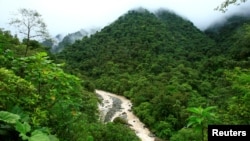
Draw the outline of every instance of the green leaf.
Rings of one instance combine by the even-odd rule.
[[[87,139],[87,141],[94,141],[94,138],[92,136],[88,136]]]
[[[203,109],[201,107],[195,108],[196,107],[192,107],[187,109],[188,111],[193,113],[196,114],[200,114],[201,113]]]
[[[59,141],[59,139],[54,135],[49,135],[49,137],[50,141]]]
[[[20,133],[25,134],[31,131],[31,127],[30,126],[27,122],[21,123],[22,122],[17,122],[15,126],[15,129]]]
[[[0,120],[5,122],[8,123],[12,123],[13,124],[17,122],[20,118],[20,116],[16,114],[11,113],[6,111],[0,111]]]
[[[206,108],[205,107],[204,112],[209,112],[213,110],[217,109],[217,106],[211,106]]]
[[[197,123],[193,121],[189,121],[191,122],[188,122],[187,127],[189,127]]]
[[[28,141],[50,141],[50,140],[49,136],[41,131],[37,130],[36,130],[32,132],[31,136]]]

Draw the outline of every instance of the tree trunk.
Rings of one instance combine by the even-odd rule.
[[[27,43],[24,56],[26,57],[27,56],[28,48],[29,47],[28,43]]]
[[[30,28],[28,27],[27,40],[25,52],[25,58],[27,55],[28,50],[30,43]]]

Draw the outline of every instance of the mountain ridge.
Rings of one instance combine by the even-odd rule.
[[[120,17],[114,22],[92,35],[84,38],[67,47],[61,52],[57,54],[57,58],[65,60],[68,65],[65,67],[73,73],[81,74],[83,78],[88,78],[97,88],[122,95],[126,96],[132,100],[134,106],[134,110],[137,115],[146,125],[152,129],[153,133],[162,138],[169,138],[171,134],[162,134],[161,128],[157,121],[167,121],[166,117],[176,114],[173,106],[176,101],[169,101],[163,93],[169,93],[168,88],[164,85],[176,85],[177,91],[184,94],[179,100],[182,106],[187,106],[189,93],[196,93],[194,89],[199,89],[200,80],[197,80],[201,74],[194,69],[202,67],[196,63],[200,61],[209,53],[209,49],[215,45],[214,41],[209,38],[189,21],[174,14],[167,11],[159,11],[158,16],[146,10],[139,9],[140,11],[133,10]],[[185,123],[184,117],[174,116],[180,123],[171,125],[171,130],[175,131],[180,129]],[[139,113],[147,109],[155,111],[153,115],[145,116]],[[179,93],[176,93],[174,97],[180,97]],[[146,101],[147,106],[142,108]],[[184,77],[189,80],[186,83]],[[162,110],[167,106],[168,108],[166,110]],[[161,92],[156,92],[159,88]],[[158,102],[165,104],[159,105]]]
[[[234,41],[227,37],[223,40],[217,41],[207,33],[203,32],[196,27],[188,20],[166,10],[161,10],[157,13],[153,13],[143,9],[139,9],[139,11],[133,10],[128,12],[109,25],[92,35],[84,38],[67,47],[61,52],[56,57],[66,62],[65,68],[71,73],[78,74],[84,79],[90,80],[86,85],[94,84],[96,88],[122,95],[130,99],[133,103],[133,111],[157,137],[179,141],[178,137],[183,137],[183,140],[197,140],[190,134],[192,130],[182,128],[186,126],[188,117],[187,107],[204,107],[216,105],[220,108],[220,117],[223,123],[229,123],[222,116],[229,116],[233,111],[229,109],[231,105],[227,101],[232,101],[235,92],[232,86],[232,81],[229,77],[228,72],[233,72],[235,67],[248,68],[250,65],[246,60],[249,56],[249,43],[245,35],[249,33],[249,27],[245,28],[241,27],[237,33],[229,30],[227,32],[232,32]],[[232,120],[240,122],[239,119],[232,117]],[[238,53],[241,58],[237,60]],[[232,49],[230,52],[225,49]]]
[[[136,50],[136,48],[146,53],[151,51],[152,55],[158,55],[164,52],[168,53],[171,52],[175,52],[175,47],[181,48],[185,48],[188,50],[193,50],[195,44],[201,42],[200,52],[205,53],[208,47],[210,43],[206,44],[207,40],[206,35],[199,31],[199,29],[194,26],[189,21],[187,25],[181,25],[182,28],[179,28],[179,31],[172,32],[172,27],[167,27],[168,23],[165,23],[153,13],[151,13],[145,9],[144,13],[135,11],[130,11],[126,14],[118,18],[118,20],[108,26],[104,27],[101,31],[95,34],[85,38],[79,42],[84,44],[75,48],[74,46],[74,51],[82,51],[84,55],[87,55],[85,59],[95,56],[102,55],[99,49],[96,48],[98,44],[100,46],[97,48],[102,48],[114,59],[116,59],[112,61],[121,61],[123,60],[119,57],[114,58],[117,53],[117,49],[113,48],[107,44],[116,44],[121,41],[124,41],[118,46],[124,49],[119,49],[119,51],[123,51],[123,58],[128,58],[123,61],[125,61],[132,57],[134,62],[135,61],[145,58],[145,56],[140,56]],[[89,39],[91,40],[94,38],[99,39],[94,43],[90,43],[92,47],[86,47],[84,41]],[[188,32],[185,27],[189,27],[194,32]],[[199,34],[197,37],[193,36],[189,36],[194,33]],[[188,55],[187,52],[178,52],[179,54],[183,54]],[[151,44],[156,37],[158,41],[152,44]],[[91,54],[90,52],[95,50],[97,54]],[[112,60],[110,56],[103,60]],[[69,60],[73,57],[67,56],[67,60]],[[190,43],[189,41],[191,39],[196,42]],[[136,35],[138,39],[132,37]],[[181,18],[183,23],[185,20]],[[68,50],[73,49],[69,47]],[[212,43],[213,41],[207,41]],[[91,50],[85,50],[89,48]],[[112,35],[108,33],[113,33]],[[76,42],[73,46],[77,44]],[[148,46],[150,48],[145,48]],[[114,28],[112,27],[117,26]]]

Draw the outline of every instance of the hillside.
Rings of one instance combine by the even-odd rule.
[[[200,140],[204,137],[204,131],[208,123],[221,124],[249,124],[248,120],[249,114],[246,113],[248,105],[247,99],[249,88],[245,87],[249,81],[249,70],[247,69],[250,65],[246,60],[249,56],[249,24],[243,24],[240,21],[239,28],[232,29],[229,23],[224,26],[213,28],[204,32],[200,31],[189,21],[171,12],[162,9],[154,13],[141,8],[136,10],[132,10],[119,18],[111,24],[105,27],[99,32],[76,42],[57,55],[57,59],[61,61],[65,61],[67,65],[65,69],[71,73],[77,74],[89,80],[87,86],[95,86],[96,88],[120,94],[125,96],[132,100],[133,104],[133,110],[138,117],[147,125],[156,136],[164,139],[173,141]],[[213,109],[218,109],[215,111],[210,111],[206,120],[191,128],[185,128],[188,122],[194,124],[198,119],[194,121],[190,117],[193,111],[208,111]],[[238,51],[245,53],[243,59],[237,59]],[[201,129],[200,132],[194,132],[197,126]],[[204,118],[199,113],[197,118]],[[242,104],[239,111],[238,103]],[[227,34],[224,34],[225,27]],[[243,117],[240,113],[244,112]],[[234,40],[230,39],[234,36]]]
[[[126,72],[132,72],[141,68],[147,72],[158,73],[166,71],[167,62],[171,62],[172,59],[177,60],[185,60],[196,61],[201,59],[202,54],[206,54],[208,49],[214,46],[214,41],[209,39],[205,34],[200,31],[188,21],[183,19],[172,13],[165,11],[160,11],[157,13],[159,17],[152,13],[146,10],[140,12],[130,11],[126,14],[122,16],[116,21],[90,37],[85,37],[82,41],[78,41],[59,55],[67,54],[64,59],[74,68],[78,68],[83,71],[89,76],[97,78],[103,73],[109,73],[111,70],[104,69],[109,67],[110,63],[119,66],[119,71]],[[153,68],[153,64],[158,65],[159,71]],[[162,59],[169,59],[165,61],[158,62]],[[169,21],[162,18],[164,17],[168,18],[169,15]],[[95,72],[89,70],[97,70],[102,72]]]
[[[222,53],[229,56],[233,56],[234,59],[239,60],[246,60],[248,56],[249,58],[250,53],[249,46],[249,42],[244,39],[249,29],[247,29],[247,25],[250,24],[250,16],[242,15],[244,16],[236,15],[232,15],[232,16],[228,18],[224,24],[215,24],[210,26],[205,32],[208,36],[215,40],[216,43],[218,48],[217,53],[222,54]]]

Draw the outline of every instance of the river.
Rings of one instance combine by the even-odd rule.
[[[125,118],[130,126],[129,127],[133,130],[134,130],[137,136],[143,141],[153,141],[155,140],[148,128],[145,127],[145,126],[139,119],[136,115],[134,115],[131,109],[132,108],[132,104],[131,101],[124,97],[119,95],[114,94],[100,90],[95,90],[96,94],[100,96],[102,99],[102,103],[98,105],[101,115],[101,120],[105,122],[112,121],[117,117],[121,117]]]

